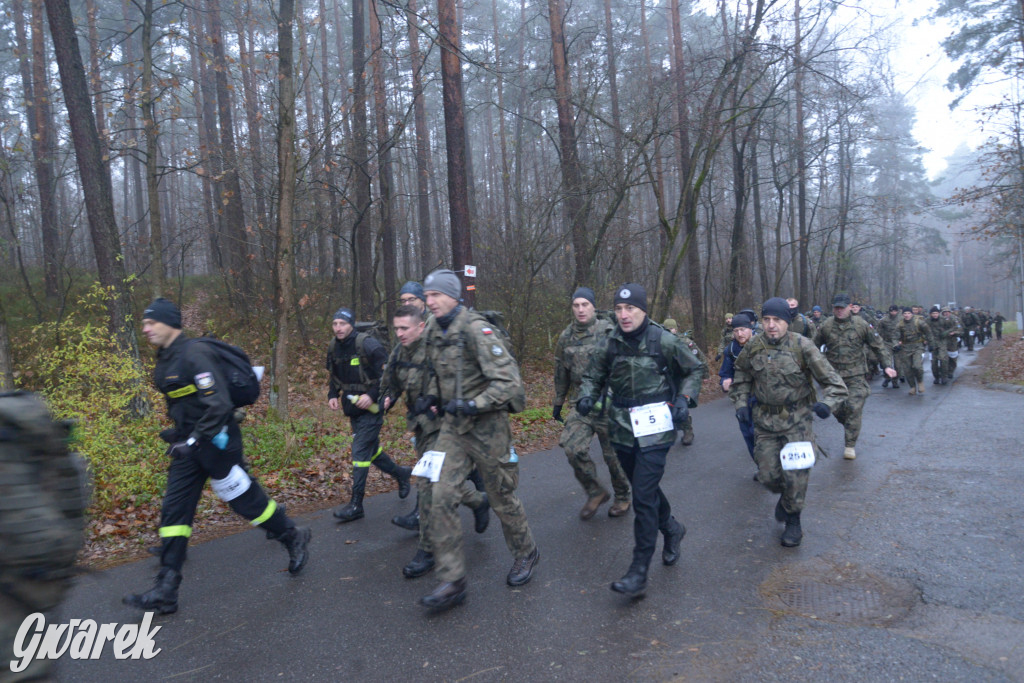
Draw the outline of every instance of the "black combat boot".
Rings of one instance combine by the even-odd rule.
[[[443,610],[459,604],[466,598],[466,578],[464,577],[452,582],[445,582],[436,587],[434,591],[428,595],[420,598],[420,604],[432,610],[437,611]]]
[[[476,533],[484,533],[487,529],[489,525],[490,515],[490,504],[486,494],[483,494],[482,502],[477,508],[473,509],[474,519],[474,529]]]
[[[293,527],[279,537],[280,542],[285,546],[289,554],[289,562],[288,571],[292,574],[296,574],[300,572],[307,562],[309,555],[307,547],[311,537],[311,529],[308,527],[297,528]]]
[[[883,380],[882,384],[882,388],[887,388],[890,382],[890,378],[886,376]]]
[[[621,579],[612,583],[610,587],[613,591],[623,594],[631,598],[640,598],[644,596],[646,590],[647,566],[643,565],[633,564]]]
[[[406,578],[416,578],[425,574],[432,570],[435,566],[435,560],[432,553],[427,552],[422,549],[418,549],[414,557],[408,564],[403,567],[402,572]]]
[[[410,491],[411,468],[397,465],[386,453],[381,452],[375,460],[375,464],[385,473],[393,477],[398,484],[398,493],[400,499],[404,499],[409,495]]]
[[[419,494],[417,494],[416,503],[413,510],[405,515],[398,515],[392,518],[391,522],[397,526],[412,531],[419,531]]]
[[[786,522],[789,518],[789,514],[783,506],[782,501],[782,496],[780,496],[775,508],[774,512],[774,516],[777,522]]]
[[[332,514],[336,519],[343,523],[354,521],[364,517],[363,500],[368,473],[368,467],[353,467],[353,478],[351,495],[349,503],[336,509]]]
[[[665,566],[672,566],[677,562],[680,556],[680,544],[686,532],[686,528],[673,517],[670,519],[669,528],[664,534],[664,542],[662,559]]]
[[[795,547],[800,545],[802,538],[802,532],[800,520],[800,512],[795,513],[789,513],[788,518],[785,523],[786,525],[780,540],[783,547]]]
[[[507,584],[514,587],[523,585],[527,583],[531,580],[534,569],[539,561],[539,548],[535,548],[526,558],[517,558],[514,562],[507,576]]]
[[[156,611],[162,614],[169,614],[177,611],[178,589],[182,579],[181,573],[171,567],[162,567],[156,577],[153,588],[141,594],[129,594],[123,597],[122,602],[127,605],[146,611]]]

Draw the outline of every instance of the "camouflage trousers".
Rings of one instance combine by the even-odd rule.
[[[577,480],[583,487],[589,499],[607,493],[598,479],[596,466],[590,455],[593,438],[596,434],[606,464],[609,471],[616,502],[628,502],[632,499],[629,481],[609,440],[607,417],[580,416],[576,410],[572,409],[565,421],[565,425],[558,443],[564,450],[569,463]]]
[[[870,388],[864,376],[860,374],[841,377],[848,388],[849,393],[847,399],[837,407],[834,413],[837,420],[844,426],[845,446],[850,447],[855,447],[861,428],[864,404],[870,393]]]
[[[418,547],[428,553],[433,553],[433,543],[431,539],[431,513],[433,506],[433,483],[427,478],[415,477],[415,482],[418,494],[419,520],[419,539]],[[484,494],[476,489],[466,480],[461,488],[462,495],[458,503],[474,509],[480,506],[485,499]],[[416,441],[416,456],[421,457],[427,450],[434,450],[439,433],[435,432],[425,435],[417,434]]]
[[[433,546],[438,578],[448,583],[466,576],[461,523],[457,513],[457,506],[461,499],[464,481],[475,464],[482,478],[491,507],[500,522],[507,547],[515,558],[522,559],[530,555],[536,548],[523,507],[515,492],[519,481],[518,462],[510,462],[511,433],[507,413],[501,410],[475,416],[472,430],[460,435],[453,424],[446,420],[434,449],[446,453],[438,482],[432,484],[432,504],[430,514],[430,540]]]
[[[940,379],[947,376],[946,374],[949,362],[948,351],[943,347],[940,346],[932,348],[931,355],[931,371],[934,379]]]
[[[923,382],[923,346],[919,344],[909,344],[903,346],[901,354],[903,363],[903,368],[899,375],[906,377],[909,386],[915,387]]]
[[[805,407],[792,417],[792,425],[782,431],[767,431],[755,425],[755,447],[754,454],[758,467],[757,480],[771,492],[782,494],[782,505],[787,513],[799,513],[804,507],[810,469],[796,470],[782,470],[780,455],[781,449],[789,442],[808,441],[814,443],[814,435],[812,425],[812,413]]]

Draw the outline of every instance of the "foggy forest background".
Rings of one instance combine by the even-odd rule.
[[[912,129],[919,113],[899,89],[890,53],[901,36],[866,4],[847,6],[816,0],[687,3],[680,0],[281,0],[277,4],[253,0],[5,0],[0,49],[0,383],[11,387],[22,349],[20,331],[68,317],[91,282],[102,284],[107,326],[120,354],[138,359],[138,315],[153,295],[210,307],[200,317],[232,320],[236,342],[260,339],[273,366],[272,398],[286,414],[288,355],[324,341],[330,313],[346,303],[363,319],[388,320],[404,280],[420,280],[435,267],[478,267],[467,302],[503,312],[519,353],[543,358],[568,318],[568,297],[576,285],[591,285],[605,308],[617,283],[645,283],[654,318],[676,317],[705,348],[716,342],[724,313],[757,304],[772,295],[797,296],[804,311],[843,290],[870,305],[958,302],[1012,315],[1018,309],[1024,164],[1021,137],[1022,3],[938,0],[933,11],[954,27],[941,46],[958,65],[949,85],[960,96],[982,87],[1000,94],[975,112],[988,141],[976,150],[961,146],[942,178],[929,182]]]

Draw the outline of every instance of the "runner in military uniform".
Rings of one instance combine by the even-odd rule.
[[[438,396],[430,395],[432,374],[422,336],[426,326],[422,311],[416,305],[402,305],[395,312],[393,324],[398,342],[389,357],[381,382],[382,404],[386,412],[404,394],[407,410],[406,428],[413,433],[415,451],[418,458],[433,448],[440,430],[441,420],[438,414]],[[435,566],[430,535],[430,514],[432,506],[432,492],[430,479],[416,476],[418,495],[418,518],[419,544],[415,557],[401,570],[408,579],[424,575]],[[486,494],[464,484],[460,503],[473,509],[477,534],[484,532],[489,524],[489,506]]]
[[[52,611],[63,599],[71,585],[77,553],[84,543],[85,511],[88,501],[84,461],[76,454],[69,452],[70,424],[55,422],[41,398],[25,392],[0,392],[0,560],[0,681],[29,680],[52,680],[54,660],[32,657],[21,671],[13,672],[17,635],[25,619],[34,613]]]
[[[798,546],[802,541],[801,514],[804,505],[810,469],[785,469],[779,454],[788,443],[809,442],[815,450],[812,412],[824,420],[847,399],[847,391],[842,379],[818,350],[814,342],[802,336],[788,333],[789,307],[783,298],[773,298],[765,302],[762,311],[764,333],[747,343],[735,361],[734,378],[729,394],[741,422],[752,419],[756,431],[755,456],[759,469],[758,479],[769,491],[781,494],[775,508],[775,519],[786,524],[780,540],[784,547]],[[824,396],[818,402],[812,379],[823,386]],[[749,401],[751,394],[757,401],[752,409]],[[848,298],[843,307],[849,315]]]
[[[934,305],[929,312],[929,317],[924,320],[930,331],[930,340],[928,349],[931,354],[931,371],[933,375],[933,384],[943,385],[947,383],[946,374],[949,359],[945,341],[950,324],[940,316],[940,307]]]
[[[825,356],[840,375],[848,390],[846,400],[835,409],[835,417],[844,427],[845,441],[844,458],[849,460],[856,459],[855,446],[860,433],[864,404],[871,391],[865,376],[867,371],[865,357],[869,351],[890,379],[897,377],[890,354],[878,333],[861,316],[854,315],[848,294],[840,293],[833,298],[833,317],[823,322],[815,334],[814,343],[816,347],[826,346]]]
[[[704,369],[701,379],[703,381],[707,376],[708,359],[696,343],[691,337],[689,332],[679,333],[678,324],[674,319],[670,318],[665,320],[663,326],[679,338],[702,364]],[[692,414],[688,414],[687,419],[680,425],[683,432],[681,439],[682,446],[689,446],[693,443],[695,436],[693,428],[693,418]]]
[[[659,530],[664,535],[663,564],[672,565],[678,561],[680,543],[686,530],[671,514],[671,508],[660,486],[668,451],[675,441],[677,428],[685,421],[690,408],[695,408],[706,368],[680,339],[647,317],[646,291],[641,285],[629,283],[618,288],[614,300],[617,326],[602,342],[584,376],[576,411],[587,416],[607,389],[612,393],[610,438],[633,488],[634,530],[635,539],[632,562],[625,576],[611,585],[612,590],[633,597],[644,595],[649,564],[654,553]]]
[[[892,354],[893,366],[899,371],[902,365],[899,353],[893,349],[898,343],[898,334],[897,327],[900,320],[900,307],[894,304],[889,307],[888,314],[883,317],[879,322],[877,326],[879,334]],[[883,389],[891,384],[893,388],[899,388],[899,378],[890,378],[886,375],[882,384]]]
[[[899,334],[899,346],[904,354],[908,381],[911,388],[909,392],[911,396],[925,393],[923,383],[923,356],[924,348],[932,344],[930,329],[923,319],[914,315],[911,308],[903,308],[903,318],[897,327]]]
[[[932,340],[938,343],[944,343],[946,348],[947,366],[945,369],[945,378],[948,383],[953,381],[959,355],[960,339],[963,334],[963,329],[959,320],[947,306],[940,309],[941,316],[946,324],[946,329],[943,340]]]
[[[799,301],[795,298],[789,297],[786,300],[790,308],[791,316],[791,323],[789,329],[790,331],[804,336],[812,340],[815,333],[815,326],[804,314],[799,311]]]
[[[475,464],[482,477],[490,504],[500,521],[507,546],[515,560],[506,580],[511,587],[529,583],[540,557],[521,503],[515,492],[519,482],[518,459],[511,451],[509,412],[525,409],[525,391],[518,366],[501,336],[484,317],[460,305],[461,285],[457,275],[448,269],[431,272],[424,283],[428,307],[434,315],[425,332],[429,360],[435,370],[435,395],[444,412],[440,434],[434,448],[442,459],[438,480],[432,485],[431,533],[440,584],[419,602],[430,609],[443,609],[460,603],[466,596],[466,572],[462,544],[462,532],[456,509],[464,480]]]
[[[977,315],[970,306],[965,306],[960,317],[960,321],[964,330],[963,335],[963,340],[966,346],[966,350],[973,352],[975,343],[977,337],[979,321]]]
[[[584,418],[574,408],[583,375],[599,342],[615,327],[612,322],[597,318],[593,290],[582,286],[574,292],[571,303],[574,320],[559,336],[555,349],[553,419],[563,421],[562,410],[566,400],[570,401],[570,408],[559,442],[576,477],[588,498],[579,513],[580,519],[589,520],[611,496],[598,480],[596,467],[590,456],[591,443],[596,435],[609,472],[615,496],[614,502],[607,512],[611,518],[627,514],[631,504],[631,491],[629,481],[609,440],[607,411],[599,409]]]

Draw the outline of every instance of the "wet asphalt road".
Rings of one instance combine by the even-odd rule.
[[[957,384],[937,388],[928,376],[926,395],[916,398],[873,382],[855,462],[842,460],[842,428],[832,419],[815,422],[819,443],[833,456],[814,465],[803,518],[804,542],[798,549],[781,548],[772,512],[776,498],[751,480],[754,471],[727,400],[714,401],[695,411],[696,443],[672,449],[663,485],[676,515],[688,528],[678,565],[664,568],[656,552],[646,599],[631,602],[607,589],[629,566],[633,517],[610,519],[603,509],[588,523],[576,517],[584,500],[560,449],[523,456],[520,490],[542,557],[532,583],[512,590],[503,581],[512,561],[495,520],[483,536],[472,533],[472,515],[464,509],[470,593],[466,603],[444,614],[427,615],[416,601],[436,584],[433,576],[404,580],[399,569],[416,552],[415,536],[388,523],[411,506],[392,493],[368,499],[366,519],[339,527],[328,510],[301,520],[313,526],[312,562],[299,578],[287,575],[285,551],[254,530],[191,548],[177,615],[156,618],[158,655],[150,661],[116,661],[109,648],[99,661],[60,661],[60,681],[166,680],[485,681],[623,680],[820,681],[1024,681],[1024,426],[1024,396]],[[119,602],[123,592],[149,587],[155,563],[144,561],[83,577],[59,617],[123,623],[140,617]]]

